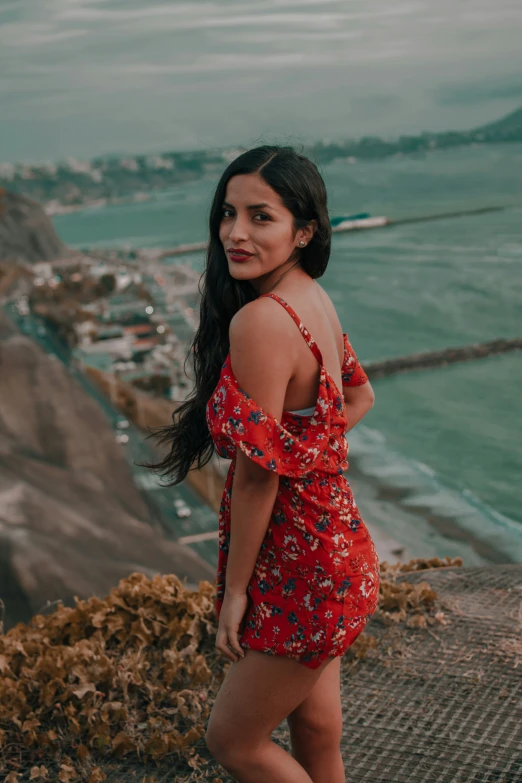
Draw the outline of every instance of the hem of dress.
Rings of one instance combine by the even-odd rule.
[[[272,657],[276,656],[291,659],[311,669],[319,668],[328,657],[342,657],[345,651],[322,653],[320,656],[310,660],[303,660],[305,653],[300,656],[294,655],[284,652],[268,651],[261,641],[259,644],[254,643],[253,646],[249,641],[248,646],[241,645],[245,651],[252,650],[263,653]]]

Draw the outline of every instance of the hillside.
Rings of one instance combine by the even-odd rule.
[[[492,135],[497,134],[503,136],[507,134],[516,134],[519,139],[522,133],[522,107],[521,107],[499,120],[482,126],[477,129],[479,131],[486,132]]]
[[[26,621],[48,601],[62,599],[65,605],[73,605],[73,597],[104,596],[121,579],[136,570],[150,577],[156,573],[175,574],[195,587],[201,579],[214,580],[214,570],[190,549],[165,539],[150,523],[149,512],[138,490],[108,422],[96,404],[68,373],[62,363],[45,354],[35,343],[17,333],[5,317],[0,315],[0,521],[0,595],[6,606],[6,628],[19,621]]]
[[[58,237],[50,220],[43,209],[38,203],[23,195],[13,194],[0,187],[0,261],[18,261],[31,262],[50,261],[63,256],[70,252]]]

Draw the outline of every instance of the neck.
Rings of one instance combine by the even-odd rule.
[[[291,271],[296,270],[297,272],[300,259],[295,260],[289,260],[273,270],[265,276],[256,279],[250,282],[259,295],[262,295],[273,291],[278,284],[280,280],[288,276]]]

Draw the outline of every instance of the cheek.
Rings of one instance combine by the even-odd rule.
[[[271,226],[270,229],[266,230],[260,238],[260,245],[267,249],[271,254],[275,253],[279,256],[285,256],[291,243],[291,238],[287,229],[283,226]]]

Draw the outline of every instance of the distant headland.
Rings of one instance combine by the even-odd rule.
[[[217,149],[175,152],[147,155],[103,156],[87,161],[70,158],[57,163],[27,164],[0,163],[0,182],[13,193],[23,194],[42,203],[49,215],[71,211],[90,205],[103,205],[124,200],[148,200],[155,191],[220,173],[225,164],[242,153],[242,148]],[[318,142],[303,150],[319,165],[325,165],[335,160],[376,160],[395,155],[410,155],[463,146],[512,142],[522,142],[522,107],[497,121],[466,131],[424,132],[418,135],[404,136],[387,140],[374,135],[341,142]]]

